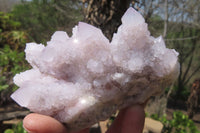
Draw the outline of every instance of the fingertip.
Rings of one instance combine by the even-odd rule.
[[[138,119],[140,117],[144,118],[142,117],[146,117],[145,116],[144,106],[140,105],[135,105],[131,107],[125,109],[126,111],[125,112],[126,116],[135,116],[133,117],[139,116]],[[135,115],[136,114],[138,115]]]
[[[35,125],[35,121],[36,122],[34,118],[36,118],[34,116],[36,115],[34,114],[30,114],[26,116],[23,120],[23,125],[24,129],[28,132],[36,132],[35,127],[34,129]]]

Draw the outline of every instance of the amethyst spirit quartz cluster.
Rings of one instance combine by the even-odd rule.
[[[73,34],[70,38],[66,32],[60,31],[55,32],[45,47],[43,44],[27,43],[25,51],[26,55],[26,59],[33,68],[16,75],[13,82],[20,88],[15,92],[11,96],[18,104],[31,110],[31,111],[46,115],[53,117],[63,123],[66,123],[71,130],[77,130],[91,125],[99,121],[107,119],[113,113],[117,110],[131,105],[144,103],[151,96],[159,94],[166,87],[173,83],[177,77],[179,73],[178,53],[173,49],[167,49],[162,37],[155,38],[151,36],[144,19],[140,13],[130,7],[125,13],[122,18],[122,23],[119,27],[117,33],[114,34],[111,42],[105,37],[100,29],[85,23],[81,22],[73,28]]]

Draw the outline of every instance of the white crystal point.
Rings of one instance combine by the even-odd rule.
[[[77,46],[82,47],[89,44],[90,43],[81,43],[87,41],[89,40],[88,39],[96,41],[100,41],[102,44],[103,45],[109,45],[109,41],[103,34],[101,30],[93,26],[83,22],[79,22],[77,26],[73,29],[73,34],[72,39],[73,37],[73,42],[76,44],[80,44]],[[93,41],[88,41],[90,42],[91,42]]]
[[[63,42],[67,41],[68,38],[69,40],[69,37],[66,32],[62,31],[57,31],[52,35],[51,40],[52,41],[65,41]]]
[[[135,8],[129,7],[128,9],[122,17],[121,21],[122,19],[122,24],[126,24],[125,23],[129,25],[136,26],[145,22],[145,21],[141,14],[134,9]]]
[[[147,26],[142,15],[130,7],[122,17],[122,24],[114,35],[111,42],[105,37],[100,29],[85,23],[81,22],[73,28],[72,36],[68,37],[67,33],[60,31],[55,32],[49,42],[47,42],[47,47],[41,44],[31,43],[27,43],[25,51],[26,55],[26,59],[31,65],[33,69],[17,74],[14,78],[14,83],[20,88],[10,96],[20,105],[29,108],[31,111],[50,116],[55,118],[61,122],[66,123],[70,130],[76,130],[86,128],[99,121],[107,118],[118,109],[121,109],[131,105],[144,103],[148,98],[161,92],[166,87],[176,80],[179,73],[178,53],[175,50],[166,48],[163,38],[161,36],[157,38],[150,36]]]
[[[35,94],[34,88],[28,88],[30,89],[25,88],[26,86],[24,88],[22,87],[16,91],[14,91],[16,92],[12,94],[11,97],[13,99],[21,106],[24,107],[28,107],[28,105],[29,105],[32,98]]]
[[[45,47],[43,46],[45,45],[33,43],[27,43],[26,46],[25,51],[26,55],[26,59],[32,67],[36,67],[35,61],[36,62],[38,57]]]
[[[77,32],[78,35],[77,36],[81,38],[84,36],[83,40],[84,39],[87,39],[91,37],[97,36],[101,36],[104,37],[104,36],[101,30],[93,26],[83,22],[79,22]]]

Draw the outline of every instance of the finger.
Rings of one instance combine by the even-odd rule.
[[[38,114],[34,113],[32,114],[30,114],[24,118],[23,125],[25,129],[29,132],[34,133],[34,132],[37,133],[69,133],[69,131],[67,131],[66,127],[61,124],[60,122],[53,118],[48,116]],[[72,133],[89,133],[89,128],[85,129],[84,129],[80,131],[74,132]]]
[[[87,128],[80,131],[76,132],[72,132],[74,133],[89,133],[89,128]]]
[[[130,107],[125,109],[121,111],[107,132],[108,133],[142,133],[143,128],[144,124],[145,115],[143,106],[137,105],[136,106]]]
[[[34,133],[68,133],[68,132],[64,125],[63,126],[60,122],[53,118],[48,116],[38,114],[34,113],[30,114],[24,118],[23,123],[24,128],[29,132]]]

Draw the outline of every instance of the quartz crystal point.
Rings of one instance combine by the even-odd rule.
[[[150,35],[147,25],[142,15],[130,7],[122,17],[122,24],[118,29],[117,33],[114,34],[111,42],[103,35],[101,30],[88,24],[81,22],[73,28],[73,34],[70,38],[64,31],[58,31],[54,33],[51,39],[45,47],[43,44],[27,43],[25,51],[26,55],[26,59],[33,68],[19,74],[14,77],[14,83],[20,88],[10,96],[20,105],[40,114],[48,115],[55,118],[61,122],[66,123],[71,130],[78,130],[89,126],[101,120],[105,120],[113,113],[117,110],[131,105],[144,103],[149,97],[160,93],[166,87],[175,81],[179,73],[178,53],[175,50],[166,48],[165,44],[162,37],[155,38]]]

